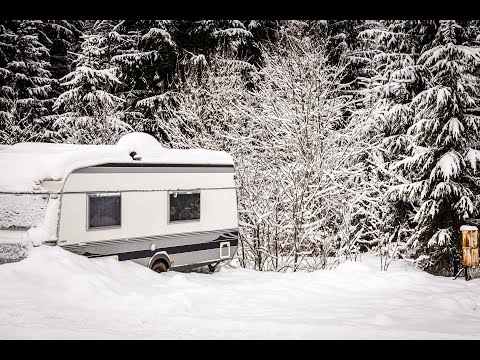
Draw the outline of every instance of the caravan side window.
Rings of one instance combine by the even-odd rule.
[[[183,221],[190,220],[200,220],[200,191],[192,191],[190,192],[169,192],[169,222]]]
[[[121,193],[99,193],[97,194],[88,194],[87,202],[88,214],[88,223],[87,225],[88,229],[115,227],[121,227]]]

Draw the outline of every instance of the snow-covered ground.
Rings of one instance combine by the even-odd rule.
[[[70,253],[58,247],[41,246],[32,250],[28,258],[19,262],[0,265],[0,339],[86,338],[211,339],[215,338],[256,339],[280,338],[285,339],[376,339],[381,338],[410,339],[425,339],[480,338],[480,279],[470,280],[436,277],[415,269],[403,262],[395,262],[387,272],[380,272],[378,258],[367,256],[360,262],[345,262],[334,270],[293,273],[260,272],[224,266],[215,274],[170,272],[159,274],[132,262],[121,262],[111,259],[90,259]]]

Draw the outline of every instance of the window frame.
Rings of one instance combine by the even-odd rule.
[[[187,223],[192,222],[200,222],[201,218],[201,216],[202,210],[201,212],[202,197],[201,193],[202,193],[200,189],[196,189],[194,190],[168,190],[167,193],[167,224]],[[171,221],[170,218],[170,197],[172,193],[183,194],[199,194],[200,204],[199,215],[198,219],[179,220],[175,220]]]
[[[111,192],[113,193],[105,192],[94,192],[96,193],[91,192],[86,194],[86,203],[87,201],[86,209],[87,207],[86,216],[86,231],[106,230],[113,229],[117,229],[121,228],[123,222],[122,215],[122,192]],[[99,226],[93,227],[90,226],[90,198],[95,197],[115,197],[120,196],[120,224],[118,225]]]

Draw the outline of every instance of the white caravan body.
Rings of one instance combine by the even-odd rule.
[[[151,268],[155,262],[163,261],[168,269],[182,270],[223,261],[232,258],[236,252],[238,244],[238,230],[237,201],[233,162],[230,156],[224,152],[205,150],[175,150],[158,147],[142,149],[143,142],[128,141],[128,146],[119,149],[114,145],[110,148],[102,146],[90,154],[88,161],[83,154],[81,161],[70,163],[60,178],[46,178],[37,181],[32,193],[15,191],[19,187],[4,185],[2,196],[10,197],[8,203],[17,203],[26,197],[39,197],[44,200],[42,223],[33,228],[13,226],[4,226],[0,231],[0,236],[29,236],[34,239],[39,232],[42,243],[56,245],[77,254],[92,257],[114,256],[120,260],[132,260]],[[3,154],[15,153],[4,148],[0,153],[0,166]],[[61,152],[62,146],[55,143],[54,148]],[[138,135],[131,134],[130,139],[138,140]],[[75,145],[77,151],[81,152],[81,145]],[[94,146],[86,146],[85,150],[95,149]],[[101,154],[106,152],[110,154],[102,159]],[[151,156],[158,153],[162,156]],[[145,134],[140,134],[144,140]]]

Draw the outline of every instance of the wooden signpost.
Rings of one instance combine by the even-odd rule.
[[[462,245],[463,261],[464,267],[455,277],[455,278],[459,275],[462,270],[465,271],[465,279],[468,280],[471,278],[468,274],[468,268],[474,266],[479,266],[479,257],[478,234],[478,228],[475,226],[463,225],[460,229],[462,233]]]

